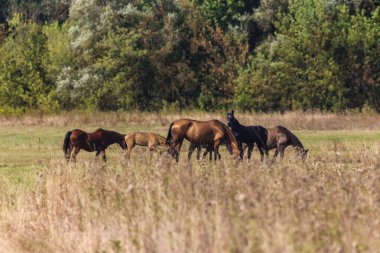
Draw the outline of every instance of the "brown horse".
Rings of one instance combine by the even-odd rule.
[[[79,129],[75,129],[66,133],[63,145],[63,151],[65,155],[66,160],[69,161],[72,150],[75,149],[72,157],[75,162],[78,153],[82,149],[88,152],[96,151],[96,155],[95,158],[97,159],[100,153],[102,153],[102,157],[105,162],[106,160],[106,156],[105,151],[110,144],[118,143],[122,149],[126,149],[126,144],[124,139],[125,135],[112,131],[102,129],[98,129],[94,132],[90,133],[87,133]]]
[[[125,153],[125,158],[130,158],[130,155],[132,150],[135,145],[143,146],[147,146],[151,152],[152,151],[155,150],[157,146],[165,146],[169,147],[169,146],[166,141],[166,139],[158,134],[149,132],[135,132],[125,137],[125,141],[127,145],[127,150]]]
[[[306,156],[308,152],[308,150],[304,148],[300,140],[290,131],[286,128],[282,126],[278,126],[267,130],[268,130],[268,136],[267,143],[268,149],[276,149],[275,152],[274,157],[275,159],[278,155],[279,152],[282,160],[284,156],[284,151],[286,147],[290,146],[290,145],[296,148],[298,152],[298,157],[303,160]]]
[[[179,153],[184,139],[187,139],[188,141],[197,145],[201,145],[212,146],[214,150],[214,159],[220,158],[219,151],[219,147],[222,141],[224,140],[230,145],[233,150],[233,154],[236,159],[239,155],[239,151],[236,139],[231,131],[226,125],[221,122],[217,120],[203,121],[199,121],[188,119],[180,119],[173,122],[170,126],[168,131],[167,142],[170,146],[170,153],[175,157],[177,162],[179,161]]]

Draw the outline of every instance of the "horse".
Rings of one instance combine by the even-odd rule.
[[[269,154],[267,144],[267,136],[268,132],[264,127],[260,126],[245,126],[240,124],[238,120],[234,116],[234,112],[233,110],[227,113],[227,124],[231,129],[235,136],[238,143],[240,154],[240,158],[243,159],[244,152],[243,147],[243,143],[247,144],[248,150],[248,159],[250,159],[253,148],[255,143],[256,143],[260,152],[261,156],[261,161],[265,160],[264,159],[264,153],[269,158]]]
[[[184,139],[186,139],[190,142],[197,145],[204,145],[213,147],[214,151],[214,159],[220,158],[219,147],[222,141],[224,140],[232,147],[234,157],[237,158],[239,149],[238,148],[236,140],[233,134],[229,128],[223,123],[217,120],[203,121],[199,121],[188,119],[180,119],[171,123],[168,132],[167,138],[167,142],[170,146],[169,152],[176,158],[177,164],[179,160],[179,153]]]
[[[149,132],[135,132],[125,137],[125,141],[127,145],[127,150],[125,153],[125,158],[129,159],[132,150],[135,145],[143,146],[147,146],[151,152],[152,151],[155,150],[157,146],[164,146],[169,147],[169,146],[166,141],[166,138],[155,133]]]
[[[278,155],[279,152],[282,160],[284,157],[284,151],[286,147],[291,146],[295,147],[298,151],[298,157],[303,160],[304,160],[309,150],[304,148],[303,144],[301,142],[291,131],[286,128],[282,126],[278,126],[273,128],[268,129],[268,138],[267,143],[268,149],[276,149],[274,155],[274,160]]]
[[[114,131],[110,131],[99,128],[94,132],[88,133],[79,129],[72,130],[67,132],[65,136],[63,146],[63,150],[66,160],[69,162],[72,150],[74,150],[72,157],[75,163],[78,152],[82,149],[88,152],[92,152],[96,151],[95,159],[97,159],[100,153],[102,153],[102,158],[106,163],[106,156],[105,151],[110,145],[115,143],[119,144],[122,149],[126,149],[126,144],[124,139],[125,135],[119,133]]]
[[[209,153],[209,158],[211,162],[212,160],[212,153],[214,150],[212,145],[199,145],[192,143],[190,143],[188,151],[188,160],[190,160],[193,152],[197,149],[197,159],[199,162],[200,158],[201,149],[204,148],[206,149],[203,154],[202,157],[203,160]],[[225,145],[230,153],[231,155],[232,153],[232,149],[230,145],[225,141],[222,141],[221,145]],[[218,157],[220,160],[221,158],[220,153]]]

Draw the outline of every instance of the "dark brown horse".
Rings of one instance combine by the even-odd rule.
[[[184,139],[187,139],[188,141],[197,145],[201,145],[212,146],[214,150],[214,158],[215,160],[220,157],[219,152],[219,146],[224,139],[232,148],[234,157],[237,158],[239,153],[237,142],[232,132],[226,125],[221,122],[217,120],[203,121],[199,121],[188,119],[180,119],[173,122],[170,126],[168,131],[167,142],[170,146],[170,153],[175,157],[177,162],[179,161],[179,153]]]
[[[106,156],[105,151],[110,144],[118,143],[122,149],[126,149],[126,144],[124,139],[125,135],[112,131],[102,129],[98,129],[94,132],[90,133],[87,133],[79,129],[75,129],[66,133],[63,145],[63,151],[65,155],[66,160],[69,161],[72,150],[74,149],[74,153],[72,155],[73,160],[75,161],[78,153],[82,149],[88,152],[92,152],[96,151],[96,155],[95,158],[97,159],[100,153],[102,153],[102,157],[105,162],[106,160]]]
[[[308,152],[308,150],[304,148],[300,140],[290,131],[286,128],[282,126],[278,126],[267,130],[268,130],[268,134],[267,145],[268,149],[276,149],[275,152],[274,157],[275,159],[278,155],[279,152],[282,160],[284,156],[284,151],[286,147],[291,146],[295,147],[295,148],[298,152],[298,157],[303,160],[306,156]]]

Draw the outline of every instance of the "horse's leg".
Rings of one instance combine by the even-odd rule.
[[[209,146],[206,146],[206,150],[203,155],[203,159],[207,158],[206,157],[208,153],[209,155],[209,160],[212,161],[212,156],[213,148],[210,144]]]
[[[269,150],[267,145],[264,141],[263,146],[263,148],[266,156],[267,162],[269,159]]]
[[[179,135],[175,134],[172,133],[172,141],[170,145],[171,152],[172,156],[176,158],[176,161],[178,164],[179,160],[179,156],[181,148],[184,138],[184,136],[183,135]]]
[[[107,160],[105,150],[103,150],[101,151],[102,155],[102,158],[105,163]]]
[[[66,150],[65,155],[66,162],[69,162],[72,150],[73,150],[73,147],[70,145],[69,149]]]
[[[204,160],[206,157],[208,153],[208,149],[206,148],[207,149],[203,152],[202,156],[202,160]],[[200,149],[200,151],[201,151],[201,150]]]
[[[276,160],[277,157],[279,152],[279,148],[277,147],[275,150],[274,157],[273,155],[273,160]]]
[[[240,155],[239,153],[239,155],[241,160],[243,160],[244,152],[242,142],[238,142],[238,147]]]
[[[279,148],[280,156],[283,161],[284,155],[284,151],[286,146],[284,145],[280,145]]]
[[[248,154],[248,159],[251,159],[252,152],[254,147],[254,144],[248,144],[247,147],[248,147],[248,151],[247,156]]]
[[[194,152],[195,148],[196,148],[195,144],[191,143],[190,144],[188,151],[188,160],[190,160],[193,152]],[[198,155],[197,158],[199,161]]]
[[[182,141],[180,144],[179,142],[177,146],[176,147],[175,152],[176,162],[179,163],[179,158],[180,150],[182,145]]]
[[[95,158],[95,160],[98,160],[98,157],[101,152],[99,149],[96,153]]]
[[[126,160],[127,159],[130,159],[131,152],[134,146],[134,145],[132,142],[131,145],[127,145],[127,151],[126,151],[124,156]]]
[[[197,160],[199,161],[200,160],[200,156],[202,147],[200,146],[198,146],[197,149]]]
[[[154,151],[156,150],[156,145],[153,143],[149,143],[148,146],[149,151],[153,152]]]
[[[156,150],[157,144],[158,143],[153,142],[149,142],[148,144],[148,148],[150,152],[149,153],[149,162],[151,162],[152,156],[153,154],[152,153]]]
[[[263,147],[260,145],[258,145],[258,147],[260,154],[260,159],[262,163],[264,159],[264,154]]]
[[[179,162],[179,156],[183,140],[182,138],[182,140],[174,141],[173,140],[174,145],[172,145],[172,154],[175,158],[177,163]]]
[[[77,148],[76,146],[74,152],[72,156],[74,162],[78,161],[77,160],[76,157],[77,159],[77,154],[79,153],[80,149],[81,148],[77,146]]]
[[[214,150],[214,157],[215,163],[218,159],[219,158],[220,160],[219,151],[219,147],[221,142],[220,140],[216,140],[214,143],[213,152]]]

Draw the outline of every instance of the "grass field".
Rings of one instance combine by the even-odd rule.
[[[241,115],[242,123],[269,126],[281,124],[290,128],[310,151],[309,156],[305,162],[299,161],[290,147],[285,154],[285,160],[274,163],[261,163],[256,149],[252,161],[236,162],[222,149],[222,161],[215,163],[198,163],[194,158],[189,164],[186,160],[187,145],[183,148],[178,165],[169,158],[155,153],[151,155],[143,147],[132,150],[131,164],[127,166],[123,163],[122,152],[116,145],[107,149],[108,163],[93,160],[94,153],[79,152],[77,164],[66,164],[63,158],[62,143],[65,132],[76,127],[90,131],[102,127],[126,133],[140,130],[157,132],[165,136],[170,121],[185,115],[173,114],[169,115],[110,113],[98,115],[91,114],[47,116],[30,116],[0,119],[0,252],[380,252],[380,119],[379,115],[331,115],[295,113],[282,115]],[[188,117],[202,119],[218,118],[223,120],[223,115],[190,112]]]

